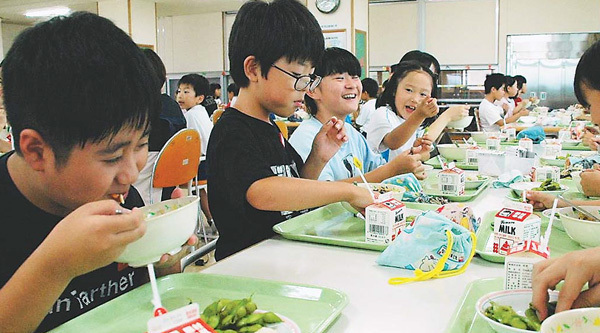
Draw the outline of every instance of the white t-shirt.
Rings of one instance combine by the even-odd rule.
[[[504,117],[511,117],[516,106],[514,100],[506,97],[504,97],[500,100],[498,100],[494,102],[494,105],[502,107],[503,104],[507,104],[508,105],[508,109],[506,112],[506,116]]]
[[[371,99],[365,103],[361,106],[359,115],[356,120],[356,124],[362,127],[363,127],[368,123],[373,112],[375,111],[376,99]]]
[[[399,116],[388,106],[383,106],[378,108],[373,112],[369,121],[362,129],[367,133],[367,142],[372,150],[378,153],[383,153],[389,149],[383,142],[384,137],[394,129],[404,123],[405,120]],[[402,152],[410,149],[417,138],[417,132],[423,131],[420,129],[413,133],[407,142],[403,146],[398,149],[390,150],[388,159],[386,160],[390,161]]]
[[[209,138],[213,127],[213,123],[210,119],[206,110],[202,105],[197,105],[187,111],[184,111],[184,115],[186,119],[187,123],[187,128],[195,129],[199,132],[201,141],[201,155],[205,155],[208,144]]]
[[[503,119],[502,115],[503,111],[502,107],[495,105],[484,98],[479,105],[479,113],[481,129],[485,131],[492,132],[496,132],[500,131],[500,126],[494,124],[498,121]]]

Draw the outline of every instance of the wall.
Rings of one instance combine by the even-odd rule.
[[[12,45],[14,40],[17,36],[20,33],[24,30],[30,26],[26,25],[15,24],[5,23],[1,23],[2,49],[3,47],[2,59],[4,57]]]
[[[152,1],[142,1],[138,0],[136,1],[131,1],[131,36],[134,41],[139,44],[152,45],[156,45],[156,12],[155,3]]]
[[[166,67],[168,73],[178,73],[220,71],[224,68],[223,57],[223,31],[222,12],[214,13],[158,18],[158,41],[157,50]]]
[[[388,66],[398,62],[403,54],[411,50],[418,48],[418,4],[405,2],[399,3],[373,4],[369,6],[369,60],[370,66]]]

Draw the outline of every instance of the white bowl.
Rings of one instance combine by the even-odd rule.
[[[434,172],[431,172],[435,169],[434,168],[432,165],[424,164],[423,165],[425,171],[425,175],[426,173],[427,177],[432,176],[430,175]]]
[[[486,308],[490,306],[492,301],[500,305],[511,306],[520,316],[525,316],[525,310],[529,309],[529,304],[532,300],[532,291],[523,289],[519,290],[507,290],[492,292],[481,297],[476,304],[476,311],[478,316],[488,323],[493,330],[499,333],[527,333],[532,331],[515,328],[497,322],[485,316],[484,312]],[[549,301],[554,301],[558,300],[558,292],[554,291],[549,291]]]
[[[158,261],[163,254],[177,252],[194,232],[197,223],[199,206],[198,203],[199,198],[195,196],[182,197],[184,198],[172,199],[141,208],[142,212],[146,217],[145,222],[147,225],[146,233],[139,239],[127,245],[124,251],[115,261],[118,262],[126,263],[133,267],[140,267]]]
[[[522,123],[529,124],[535,123],[537,119],[537,117],[533,116],[521,116],[518,121]]]
[[[559,312],[549,317],[542,322],[541,328],[540,332],[544,333],[568,332],[587,333],[596,333],[600,331],[600,308],[581,308],[579,309],[575,309]]]
[[[461,130],[469,126],[471,123],[474,117],[472,116],[467,116],[458,120],[449,122],[447,125],[448,128],[458,129],[462,129]]]
[[[388,196],[397,200],[401,201],[406,190],[407,189],[402,186],[392,184],[376,183],[369,183],[369,189],[382,195],[389,193],[386,197]],[[367,187],[365,183],[358,183],[358,186],[365,188]]]
[[[563,226],[559,216],[555,216],[554,220],[553,221],[553,226],[562,231],[565,231],[564,226]],[[547,209],[543,211],[542,212],[543,216],[549,219],[550,218],[551,210],[553,209]],[[557,210],[556,215],[558,212]]]
[[[510,188],[514,191],[517,196],[521,197],[524,190],[528,191],[532,191],[532,189],[540,186],[542,182],[517,182],[509,185]],[[556,195],[561,194],[568,190],[567,186],[561,184],[561,190],[553,191],[542,191],[540,192]]]
[[[478,189],[488,178],[489,180],[489,176],[485,176],[481,175],[480,177],[484,178],[482,179],[470,180],[469,177],[475,176],[475,178],[478,174],[478,172],[475,172],[471,173],[467,172],[465,179],[465,189]]]
[[[474,141],[479,142],[486,142],[488,136],[486,132],[471,132],[471,137]]]
[[[437,144],[437,148],[440,154],[443,157],[450,162],[453,161],[462,161],[466,160],[466,150],[468,146],[467,144],[459,144],[459,148],[454,144]]]
[[[587,221],[579,219],[577,211],[570,207],[566,207],[558,210],[559,215],[566,232],[570,238],[585,248],[600,246],[600,222]],[[596,217],[600,218],[600,206],[579,206]]]

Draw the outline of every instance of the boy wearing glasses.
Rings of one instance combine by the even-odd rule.
[[[272,225],[300,214],[302,210],[340,201],[347,201],[360,209],[373,202],[368,190],[345,183],[315,181],[325,165],[347,139],[342,121],[333,118],[326,122],[313,141],[311,153],[304,162],[269,118],[270,112],[282,117],[289,117],[301,103],[307,90],[316,88],[321,79],[312,74],[314,65],[322,57],[324,46],[323,36],[317,21],[307,9],[296,0],[276,0],[270,3],[262,1],[248,2],[242,6],[233,25],[229,42],[229,55],[232,77],[241,89],[234,108],[228,108],[213,129],[207,153],[210,209],[220,234],[216,251],[217,261],[274,235]]]

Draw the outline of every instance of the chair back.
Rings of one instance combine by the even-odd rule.
[[[218,109],[213,112],[212,116],[213,126],[218,121],[222,114],[223,114],[224,110]]]
[[[478,108],[474,108],[474,112],[476,124],[477,131],[481,131],[480,118],[479,114],[479,110]]]
[[[280,120],[275,121],[275,123],[278,127],[284,138],[287,140],[289,134],[287,126],[285,122]]]
[[[200,158],[200,149],[201,145],[200,136],[197,130],[191,129],[182,129],[169,139],[160,151],[156,162],[152,170],[151,187],[169,187],[176,186],[190,182],[197,175]]]

